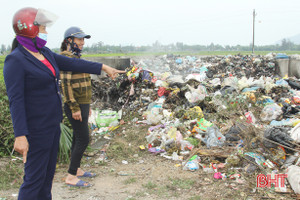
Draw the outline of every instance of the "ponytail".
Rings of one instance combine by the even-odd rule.
[[[15,37],[12,43],[11,52],[17,47],[19,43],[17,39]]]
[[[61,44],[60,51],[62,52],[67,50],[67,43],[68,45],[67,41],[68,42],[66,38]]]

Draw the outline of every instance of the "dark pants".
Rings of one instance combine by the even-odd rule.
[[[59,145],[60,133],[60,127],[58,123],[57,127],[53,127],[50,129],[44,131],[40,131],[30,132],[27,138],[29,145],[29,150],[27,156],[27,161],[24,166],[24,170],[25,174],[24,177],[24,181],[20,188],[19,193],[18,200],[51,200],[52,198],[51,193],[52,183],[55,171],[57,158],[57,153]]]
[[[82,117],[82,123],[80,120],[76,120],[72,118],[72,113],[68,105],[66,104],[65,103],[64,110],[65,108],[65,113],[69,120],[72,126],[73,130],[73,138],[71,152],[71,160],[68,172],[69,173],[73,175],[76,175],[78,167],[79,168],[80,168],[80,164],[83,154],[87,147],[89,142],[89,132],[88,121],[90,104],[80,104],[81,113]]]

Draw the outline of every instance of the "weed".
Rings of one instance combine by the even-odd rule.
[[[185,179],[170,179],[172,178],[168,179],[171,181],[171,186],[168,187],[171,189],[178,189],[176,188],[185,189],[190,189],[194,186],[192,185],[195,185],[195,180]]]
[[[4,167],[1,167],[0,172],[1,176],[0,181],[0,187],[3,190],[20,187],[21,184],[23,179],[22,180],[23,174],[23,164],[21,161],[13,159],[7,158],[8,159],[10,159],[10,161],[6,163],[5,163]],[[5,158],[2,160],[6,160],[7,159]]]
[[[144,197],[148,194],[142,191],[138,191],[140,192],[136,192],[135,195],[137,197]]]
[[[61,134],[59,148],[58,157],[59,161],[64,163],[69,162],[70,158],[70,152],[72,144],[72,133],[70,129],[65,125],[62,123],[60,124],[61,130]]]
[[[193,196],[195,197],[191,197],[187,200],[201,200],[202,199],[201,196]]]
[[[14,139],[14,134],[9,107],[9,103],[8,98],[6,94],[6,89],[4,81],[3,72],[2,74],[3,64],[2,62],[0,65],[0,108],[1,106],[0,115],[0,157],[3,156],[9,155],[12,149],[13,149]]]
[[[131,124],[127,124],[122,126],[126,131],[126,129],[130,129],[131,131],[125,133],[125,135],[121,134],[116,134],[114,138],[106,152],[109,158],[113,158],[117,160],[127,160],[129,161],[137,159],[132,156],[135,154],[139,154],[139,155],[143,154],[143,152],[139,150],[139,146],[142,145],[146,144],[146,140],[145,138],[147,131],[148,126],[142,126],[136,127],[131,125]],[[120,133],[120,130],[116,131]]]
[[[135,183],[137,181],[136,178],[130,178],[126,179],[123,183],[127,185],[130,184]]]
[[[159,187],[156,192],[157,195],[161,197],[165,197],[170,196],[168,193],[168,188],[165,186],[161,187]]]
[[[132,197],[128,197],[128,198],[125,199],[127,200],[136,200],[136,199]]]
[[[143,183],[143,187],[144,187],[149,190],[151,190],[157,188],[157,184],[154,183],[150,181],[148,183],[144,184]]]

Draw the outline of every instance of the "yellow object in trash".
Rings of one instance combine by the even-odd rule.
[[[115,126],[113,126],[109,128],[109,131],[113,131],[119,128],[121,126],[119,125]]]
[[[189,109],[184,115],[185,118],[188,119],[198,119],[198,120],[204,117],[202,109],[198,106],[196,106],[194,107]]]
[[[140,145],[139,147],[141,150],[145,150],[145,146],[144,145]]]
[[[245,92],[242,94],[246,95],[254,104],[256,101],[256,97],[254,93],[255,92]]]

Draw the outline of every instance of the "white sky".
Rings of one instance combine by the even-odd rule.
[[[51,48],[60,47],[65,30],[71,26],[77,26],[82,28],[86,33],[92,35],[91,39],[86,40],[86,46],[101,41],[106,44],[123,45],[151,45],[157,40],[163,44],[169,44],[178,42],[182,42],[186,44],[195,44],[208,45],[211,43],[225,45],[249,45],[252,41],[252,18],[253,8],[257,12],[255,28],[255,44],[260,45],[264,45],[273,44],[284,38],[293,36],[300,33],[300,0],[2,0],[0,11],[1,26],[0,37],[0,44],[9,45],[15,36],[12,27],[12,18],[16,11],[24,7],[31,7],[47,9],[60,17],[52,27],[47,29],[49,34],[47,46]]]

